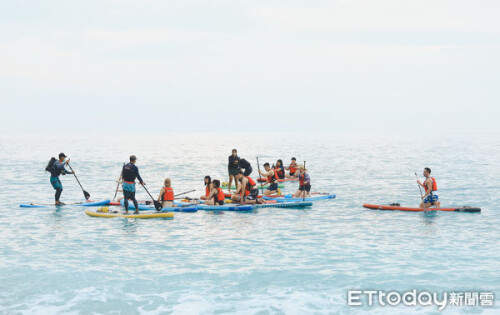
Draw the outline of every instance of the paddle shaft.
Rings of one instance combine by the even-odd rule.
[[[122,168],[119,179],[118,178],[117,185],[113,199],[114,200],[115,200],[118,190],[120,182],[122,178],[123,174],[123,167]],[[123,163],[123,165],[124,167],[125,163]]]
[[[195,189],[188,191],[174,195],[174,197],[180,196],[188,193],[196,191]]]
[[[260,166],[258,157],[256,157],[258,170],[259,174],[259,179],[261,180],[259,180],[261,187],[261,194],[264,195],[263,185],[262,183],[262,179],[260,171]]]
[[[81,188],[84,195],[87,200],[90,198],[90,194],[86,191],[85,191],[80,182],[78,178],[74,172],[74,171],[70,165],[71,164],[67,163],[68,167],[70,168],[73,173],[74,176],[78,183]]]
[[[424,210],[426,209],[424,200],[423,199],[422,188],[421,190],[420,184],[417,183],[417,184],[419,188],[420,193],[422,202],[423,204]],[[418,181],[418,176],[416,172],[415,173],[416,178]]]
[[[303,195],[303,201],[305,201],[306,191],[306,186],[304,182],[303,190],[304,188]],[[304,161],[304,172],[303,177],[305,181],[306,164],[306,161]]]

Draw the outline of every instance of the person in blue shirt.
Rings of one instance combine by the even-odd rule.
[[[132,200],[135,207],[135,211],[134,214],[138,214],[138,203],[135,197],[135,179],[137,178],[142,186],[147,184],[143,181],[140,175],[137,167],[135,164],[137,159],[135,155],[131,155],[129,159],[131,162],[123,166],[122,173],[123,184],[122,184],[124,199],[124,204],[126,213],[128,213],[129,205],[129,200]]]
[[[50,172],[51,174],[50,178],[50,182],[55,190],[55,205],[65,205],[59,200],[63,190],[62,184],[59,178],[60,175],[73,174],[75,173],[66,169],[65,166],[70,162],[70,158],[65,162],[66,155],[63,153],[59,153],[59,160],[55,161],[52,167]]]

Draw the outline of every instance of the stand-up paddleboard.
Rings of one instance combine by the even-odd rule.
[[[210,211],[210,210],[231,211],[250,211],[254,209],[253,205],[212,205],[214,206],[206,205],[199,205],[197,206],[199,210],[206,210]]]
[[[282,198],[275,198],[264,196],[263,199],[266,200],[275,200],[278,202],[283,202],[302,201],[314,201],[332,199],[336,198],[336,194],[330,194],[328,195],[320,195],[303,198],[288,197]]]
[[[25,204],[21,204],[20,207],[25,208],[44,208],[53,207],[58,208],[68,206],[86,206],[84,207],[99,206],[108,205],[110,201],[109,199],[107,200],[99,201],[83,202],[71,203],[67,203],[63,205],[47,204],[41,204],[33,203]]]
[[[313,202],[309,201],[298,201],[294,202],[280,202],[274,203],[256,204],[251,206],[253,206],[257,208],[302,208],[309,207],[313,205]]]
[[[138,214],[134,214],[132,211],[127,214],[121,211],[113,210],[104,211],[101,208],[93,209],[86,209],[85,212],[88,215],[92,217],[112,218],[119,217],[125,218],[144,219],[160,218],[169,219],[173,219],[174,215],[172,212],[158,212],[155,210],[143,211]]]
[[[383,205],[367,204],[363,204],[363,207],[370,209],[377,210],[394,210],[405,211],[420,212],[425,210],[430,211],[444,211],[467,212],[481,212],[481,208],[475,207],[470,207],[462,206],[464,207],[442,208],[429,208],[423,209],[425,208],[404,207],[395,205]]]
[[[197,206],[180,206],[178,207],[165,207],[158,211],[162,212],[195,212],[198,210]],[[154,206],[155,205],[139,204],[138,205],[138,210],[141,211],[145,211],[156,210]],[[129,210],[135,211],[135,207],[133,203],[129,201]],[[125,207],[124,206],[124,200],[121,200],[121,206]]]

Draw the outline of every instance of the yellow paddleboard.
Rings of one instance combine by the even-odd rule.
[[[139,214],[133,214],[133,211],[131,211],[127,214],[121,211],[113,211],[108,209],[108,207],[102,207],[98,208],[94,208],[86,209],[85,212],[88,216],[95,217],[112,218],[116,217],[131,218],[145,219],[158,218],[168,218],[173,219],[175,213],[169,212],[158,212],[153,210],[151,211],[140,211]]]

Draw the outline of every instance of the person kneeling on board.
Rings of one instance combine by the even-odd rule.
[[[286,175],[284,166],[283,165],[283,161],[280,159],[278,159],[276,163],[274,168],[275,170],[275,172],[278,177],[278,179],[285,179],[285,175]]]
[[[302,164],[298,169],[297,177],[299,180],[299,188],[295,194],[294,196],[298,198],[304,198],[308,196],[309,196],[311,188],[311,180],[309,174]]]
[[[423,201],[420,204],[420,208],[427,208],[433,206],[437,208],[441,208],[441,204],[438,200],[438,196],[432,192],[437,191],[437,183],[434,177],[430,177],[431,172],[431,168],[425,167],[423,173],[424,177],[426,178],[423,183],[418,180],[417,179],[417,183],[425,188],[425,193],[422,197]]]
[[[171,179],[167,177],[164,181],[164,186],[161,190],[159,195],[158,200],[162,205],[163,208],[168,207],[173,207],[174,205],[174,191],[172,187],[171,186]]]
[[[146,185],[139,174],[139,170],[135,164],[137,159],[135,155],[131,155],[129,159],[131,162],[123,166],[122,173],[123,184],[122,185],[124,200],[125,211],[128,215],[129,205],[129,200],[132,200],[135,208],[134,214],[138,214],[138,203],[135,197],[135,179],[137,178],[141,185]]]
[[[205,195],[200,197],[201,200],[206,200],[210,193],[213,188],[211,177],[207,175],[204,179],[204,184],[206,188],[205,187],[206,192]]]
[[[223,191],[220,187],[220,181],[218,180],[213,180],[212,185],[214,186],[213,187],[205,203],[207,205],[223,205],[225,200],[225,196]]]
[[[66,155],[63,153],[59,153],[59,160],[55,160],[55,158],[52,158],[47,167],[46,170],[49,170],[51,174],[50,181],[55,191],[55,205],[65,205],[61,202],[59,200],[63,190],[62,184],[59,178],[60,175],[75,174],[74,171],[69,171],[64,167],[70,162],[70,158],[65,162]]]
[[[278,177],[275,172],[276,171],[271,168],[269,163],[264,163],[265,172],[259,171],[260,175],[267,177],[267,181],[270,185],[269,186],[265,191],[265,196],[268,196],[273,195],[278,193],[278,181],[277,183]]]
[[[259,191],[256,183],[253,179],[248,176],[245,176],[243,172],[240,170],[237,176],[238,180],[240,181],[240,185],[236,193],[232,195],[231,199],[236,202],[248,204],[253,204],[257,203],[259,204],[263,202],[262,199],[258,199],[258,195]]]
[[[284,169],[289,170],[289,174],[286,175],[286,178],[295,178],[296,170],[297,172],[297,167],[296,158],[294,157],[292,157],[291,162],[289,166]]]

